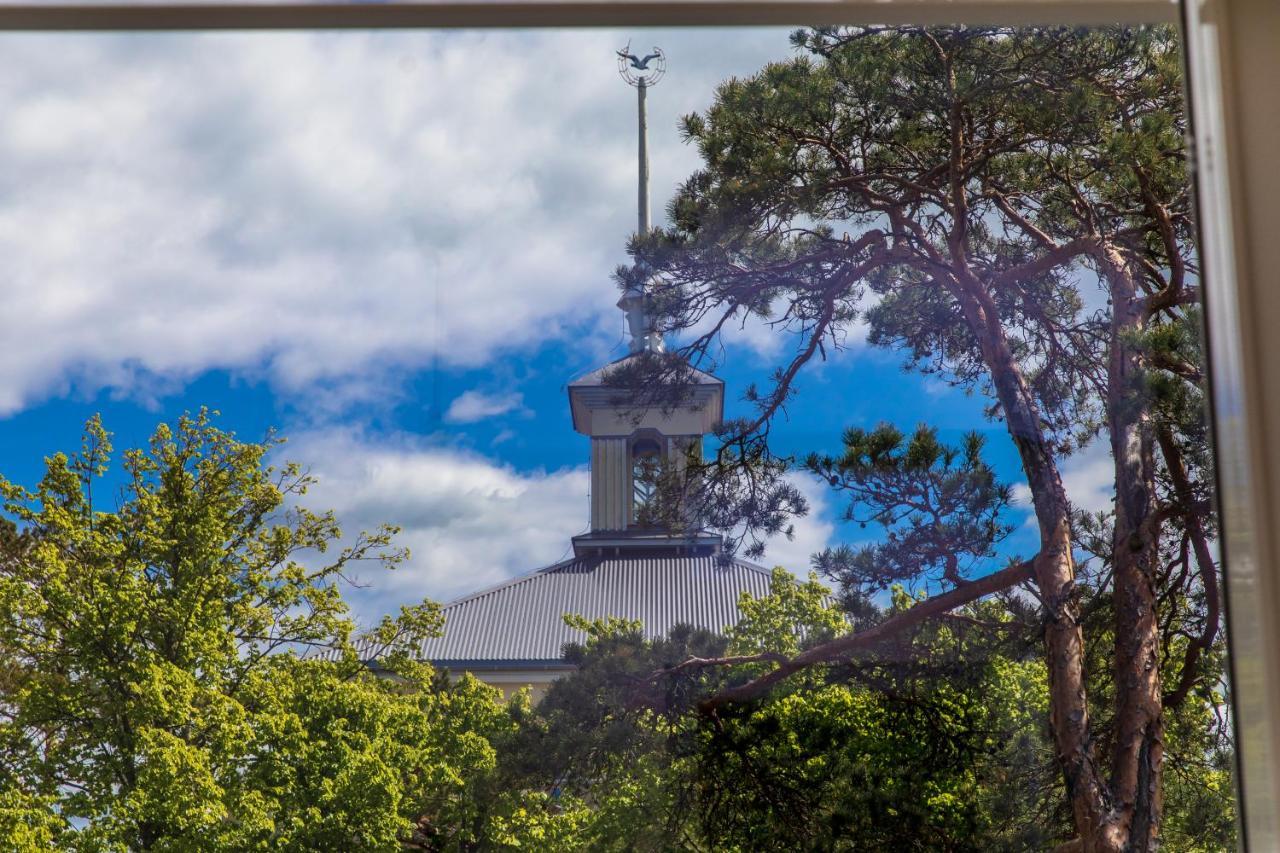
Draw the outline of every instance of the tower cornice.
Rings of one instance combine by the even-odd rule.
[[[711,432],[723,418],[724,404],[724,382],[717,377],[687,366],[688,382],[680,386],[681,399],[672,404],[634,399],[635,393],[621,385],[610,382],[611,375],[644,355],[633,353],[570,382],[567,387],[574,429],[581,434],[592,436],[630,434],[639,428],[648,427],[657,429],[667,435],[704,435]]]

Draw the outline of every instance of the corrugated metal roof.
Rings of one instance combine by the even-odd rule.
[[[584,635],[564,624],[563,615],[570,612],[591,619],[613,617],[639,620],[647,638],[659,638],[680,623],[722,632],[741,618],[736,602],[743,591],[759,598],[769,593],[771,572],[740,560],[725,561],[714,556],[653,556],[634,554],[609,558],[583,557],[556,564],[453,601],[444,607],[444,636],[423,641],[417,650],[423,659],[441,663],[506,661],[526,663],[561,660],[561,649],[567,642],[582,642]]]

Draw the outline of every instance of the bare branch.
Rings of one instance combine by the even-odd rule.
[[[1184,518],[1185,529],[1191,541],[1205,596],[1206,608],[1204,626],[1200,636],[1191,638],[1185,653],[1179,683],[1162,698],[1165,709],[1175,709],[1182,704],[1202,673],[1199,665],[1202,654],[1212,647],[1217,635],[1221,614],[1221,606],[1217,570],[1200,516],[1196,510],[1188,509]],[[1157,438],[1175,491],[1185,507],[1193,505],[1193,490],[1181,452],[1167,427],[1157,430]]]
[[[991,290],[996,291],[1042,275],[1068,263],[1097,249],[1101,241],[1090,234],[1072,239],[1041,255],[1035,259],[1008,269],[991,279],[988,285]]]

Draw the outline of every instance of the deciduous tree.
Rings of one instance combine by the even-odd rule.
[[[0,528],[0,835],[21,850],[288,850],[399,851],[408,840],[432,850],[473,842],[489,831],[470,789],[495,768],[497,743],[515,724],[495,691],[469,678],[452,683],[398,651],[406,643],[441,629],[440,608],[430,603],[405,609],[370,632],[371,647],[394,678],[375,677],[353,652],[351,623],[336,583],[356,560],[393,565],[404,555],[391,545],[392,528],[358,536],[343,548],[335,518],[299,505],[311,479],[294,464],[273,469],[265,459],[279,442],[246,443],[217,428],[207,412],[159,428],[147,448],[124,452],[121,469],[112,469],[110,437],[96,418],[88,423],[80,453],[53,456],[34,490],[0,478],[5,512],[18,523]],[[506,834],[517,839],[528,825],[512,818]]]

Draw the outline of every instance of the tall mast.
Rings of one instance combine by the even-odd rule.
[[[647,90],[658,83],[667,70],[664,52],[658,46],[642,57],[632,53],[629,44],[617,53],[619,73],[627,83],[637,89],[638,130],[638,236],[647,236],[651,230],[649,191],[649,163],[647,139]],[[666,348],[661,336],[654,328],[654,324],[646,309],[646,300],[642,284],[637,284],[628,288],[617,304],[626,312],[631,336],[630,351],[634,353],[645,351],[661,352]]]
[[[629,44],[621,50],[616,52],[618,60],[618,70],[623,79],[637,90],[638,120],[638,233],[645,236],[651,229],[649,210],[649,165],[647,141],[647,90],[658,83],[666,72],[665,53],[657,47],[642,57],[632,53]]]
[[[638,104],[638,233],[645,236],[651,230],[649,204],[649,166],[647,140],[647,114],[646,93],[649,85],[646,78],[640,77],[636,86]]]

